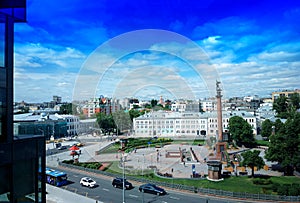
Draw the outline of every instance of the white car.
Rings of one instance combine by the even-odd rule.
[[[81,186],[84,186],[92,188],[96,186],[96,181],[95,181],[92,179],[88,177],[84,177],[82,178],[81,178],[80,182]]]

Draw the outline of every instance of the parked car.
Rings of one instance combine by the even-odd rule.
[[[118,188],[116,187],[120,188],[123,188],[123,178],[114,178],[112,182],[113,187]],[[134,188],[133,187],[132,183],[128,182],[125,178],[125,188],[128,189]]]
[[[57,148],[59,149],[57,150],[64,150],[68,148],[65,146],[61,146]]]
[[[150,193],[158,195],[162,195],[166,194],[166,191],[164,189],[153,184],[147,183],[149,184],[144,184],[139,187],[139,191],[142,192],[146,193]]]
[[[80,182],[81,186],[84,186],[92,188],[96,186],[96,181],[95,181],[92,179],[88,177],[84,177],[82,178],[81,178]]]

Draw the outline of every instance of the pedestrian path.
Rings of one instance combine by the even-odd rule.
[[[72,192],[47,184],[46,187],[47,194],[46,195],[46,202],[49,203],[76,203],[74,202],[83,203],[101,203],[101,202]]]
[[[88,143],[90,142],[83,143],[86,145],[80,148],[80,155],[78,156],[74,156],[74,158],[78,158],[79,161],[84,162],[92,161],[93,160],[95,156],[95,152],[111,144],[113,142],[111,141],[104,140],[101,142],[94,142]],[[51,155],[46,157],[46,165],[49,166],[57,167],[58,166],[58,162],[64,160],[69,160],[73,158],[70,154],[70,150],[66,150],[66,151],[56,154]],[[66,143],[63,144],[67,145]]]

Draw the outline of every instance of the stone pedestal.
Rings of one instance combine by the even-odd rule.
[[[207,162],[208,168],[208,175],[207,179],[213,181],[219,181],[224,179],[221,176],[222,167],[222,163],[221,162],[216,160],[211,160],[213,161],[209,161]]]

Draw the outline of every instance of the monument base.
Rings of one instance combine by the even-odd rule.
[[[224,179],[221,176],[222,167],[222,163],[220,161],[216,160],[211,160],[213,161],[209,161],[207,162],[208,168],[208,175],[207,179],[213,181],[219,181]]]
[[[216,145],[216,159],[222,161],[227,161],[223,159],[225,158],[223,155],[223,151],[224,153],[227,149],[227,143],[225,142],[217,142]]]

